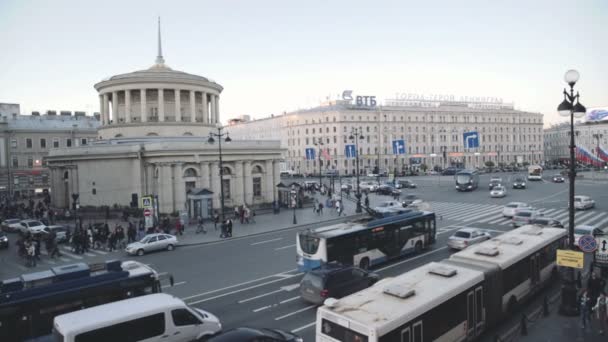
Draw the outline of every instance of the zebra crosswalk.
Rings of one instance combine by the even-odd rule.
[[[482,223],[492,225],[507,225],[511,224],[511,219],[503,216],[502,213],[504,206],[479,203],[464,203],[435,201],[429,203],[432,209],[438,216],[444,220],[461,221],[469,224],[478,223]],[[608,212],[593,209],[585,211],[579,211],[575,212],[575,225],[593,225],[600,228],[604,228],[608,227]],[[566,227],[569,222],[569,213],[567,208],[537,208],[544,216],[559,220]]]
[[[85,261],[89,258],[103,257],[109,254],[118,253],[123,252],[118,250],[113,252],[103,251],[105,250],[90,249],[86,252],[79,254],[74,253],[71,247],[66,245],[62,245],[59,247],[61,256],[54,259],[50,258],[49,252],[42,248],[40,252],[42,257],[37,263],[42,264],[56,265],[57,264],[72,262],[78,262]]]

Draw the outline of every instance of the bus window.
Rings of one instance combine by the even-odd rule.
[[[314,254],[318,251],[319,243],[320,239],[318,237],[314,237],[310,236],[305,233],[300,233],[299,238],[300,246],[303,252],[309,254]]]

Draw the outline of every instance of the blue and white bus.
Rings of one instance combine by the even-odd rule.
[[[414,211],[404,213],[399,212],[387,217],[379,218],[369,217],[310,230],[301,231],[297,233],[297,263],[299,271],[307,271],[319,267],[325,263],[336,261],[344,264],[355,265],[365,269],[391,259],[412,253],[417,253],[435,243],[436,237],[436,225],[435,214],[431,212]]]
[[[0,338],[3,342],[28,340],[51,334],[53,326],[53,320],[55,316],[82,309],[142,295],[161,292],[160,276],[155,270],[139,262],[114,260],[96,264],[90,264],[80,263],[54,267],[48,270],[25,274],[15,278],[3,280],[0,284]]]

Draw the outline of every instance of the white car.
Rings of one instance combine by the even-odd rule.
[[[41,231],[45,228],[46,228],[46,225],[41,222],[37,220],[33,220],[29,219],[30,220],[23,220],[20,222],[21,226],[21,231],[25,233],[28,232],[33,233],[37,233]]]
[[[6,219],[1,223],[1,227],[3,231],[8,232],[16,232],[21,231],[22,227],[21,223],[20,225],[21,219]]]
[[[483,241],[491,239],[492,237],[489,233],[480,229],[474,228],[464,228],[458,230],[450,237],[448,239],[447,245],[452,249],[456,249],[460,250],[464,249],[469,246]]]
[[[361,192],[374,192],[377,190],[378,186],[376,183],[370,182],[360,182],[360,188]]]
[[[513,217],[517,209],[530,209],[532,208],[527,204],[522,202],[511,202],[506,205],[505,206],[503,210],[502,215],[509,218]]]
[[[391,209],[396,208],[403,209],[404,207],[401,202],[395,201],[384,201],[378,206],[373,209],[378,212],[383,212],[388,211]]]
[[[588,196],[576,195],[578,196],[574,196],[574,208],[578,210],[583,210],[593,208],[595,205],[595,201]]]
[[[175,235],[162,234],[149,234],[147,235],[139,241],[130,244],[126,247],[125,251],[130,255],[136,255],[141,256],[148,252],[164,250],[172,251],[179,243]]]
[[[504,186],[498,185],[500,186],[495,186],[490,192],[490,196],[493,198],[501,198],[506,196],[507,192],[506,188]]]
[[[598,228],[594,226],[588,225],[579,225],[575,227],[574,232],[574,245],[578,248],[579,244],[579,240],[581,236],[585,235],[589,235],[594,236],[597,234],[601,234],[602,233],[601,229]]]
[[[513,227],[519,227],[528,224],[533,220],[543,216],[543,214],[538,210],[533,209],[517,209],[514,214],[512,218],[512,223]]]

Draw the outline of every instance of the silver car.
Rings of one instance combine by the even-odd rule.
[[[505,187],[501,185],[496,185],[498,186],[494,186],[490,192],[490,196],[493,198],[501,198],[506,196],[506,193],[507,191]]]
[[[462,250],[473,244],[475,244],[492,238],[491,234],[487,232],[480,229],[472,228],[464,228],[455,232],[452,236],[448,238],[448,246],[452,249]]]
[[[163,250],[167,250],[171,251],[178,245],[178,241],[175,235],[162,234],[149,234],[144,237],[140,241],[132,243],[127,246],[125,250],[129,255],[136,255],[141,256],[149,252]]]

